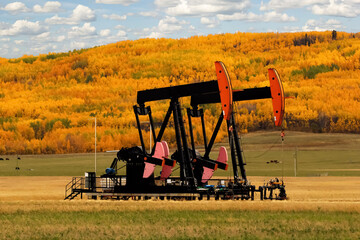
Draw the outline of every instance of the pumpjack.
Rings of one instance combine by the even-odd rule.
[[[266,199],[274,199],[281,200],[286,199],[285,186],[283,182],[271,181],[266,185],[257,188],[248,181],[245,169],[245,165],[234,115],[234,102],[259,99],[272,98],[275,126],[281,126],[284,114],[285,106],[284,92],[280,78],[276,70],[272,68],[268,70],[270,83],[270,87],[253,88],[233,91],[228,72],[222,62],[215,62],[217,80],[139,91],[137,93],[137,104],[133,106],[141,146],[127,147],[122,148],[104,175],[98,178],[91,172],[84,178],[73,179],[66,187],[65,199],[72,199],[77,195],[85,193],[93,198],[140,199],[147,199],[154,197],[161,199],[210,199],[249,199],[254,200],[254,193],[259,191],[261,200]],[[218,159],[211,159],[210,154],[223,121],[226,121],[233,174],[233,179],[229,180],[211,178],[217,169],[228,170],[228,156],[226,147],[220,147]],[[221,103],[221,112],[209,142],[206,137],[204,111],[199,105]],[[159,131],[156,135],[151,107],[145,105],[149,102],[159,101],[162,100],[170,100],[168,109]],[[150,152],[146,151],[140,120],[140,115],[148,115],[152,137],[155,141]],[[192,118],[200,118],[205,152],[202,156],[196,149],[193,131]],[[163,140],[164,131],[170,123],[171,115],[176,139],[176,150],[170,155],[167,142]],[[184,97],[190,97],[190,107],[186,109],[188,124],[188,134],[186,131],[180,99]],[[117,175],[118,162],[124,162],[126,167],[126,175]],[[178,165],[180,170],[179,176],[171,176],[176,165]],[[162,167],[160,176],[155,176],[154,171],[156,166]],[[190,143],[187,142],[190,135]]]

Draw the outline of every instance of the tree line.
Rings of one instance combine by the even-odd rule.
[[[186,39],[142,39],[134,41],[123,41],[103,46],[60,53],[52,53],[35,56],[26,56],[16,59],[0,59],[0,154],[30,154],[53,153],[88,152],[94,151],[94,117],[98,118],[97,134],[98,151],[118,149],[124,146],[139,145],[139,140],[132,108],[136,101],[136,92],[140,90],[215,80],[216,76],[214,65],[215,60],[224,62],[228,70],[234,89],[240,89],[269,86],[267,68],[276,68],[281,76],[286,94],[293,97],[286,100],[285,129],[302,131],[360,133],[360,33],[329,32],[288,33],[243,33],[196,36]],[[271,100],[237,102],[235,108],[237,121],[242,132],[274,129]],[[213,104],[204,106],[206,121],[206,129],[209,135],[215,126],[221,106]],[[169,103],[165,100],[155,103],[150,103],[155,121],[161,123]],[[195,122],[195,138],[198,143],[202,142],[200,124]],[[164,138],[172,145],[175,139],[174,133],[170,129],[165,132]],[[223,127],[217,140],[225,136],[227,130]],[[189,106],[189,99],[182,99],[183,107]]]

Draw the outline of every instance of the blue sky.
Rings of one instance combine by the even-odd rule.
[[[20,57],[24,55],[37,55],[41,53],[64,52],[75,49],[86,48],[126,40],[133,40],[141,38],[184,38],[196,35],[242,32],[278,32],[315,31],[333,30],[351,32],[360,32],[360,0],[304,0],[300,1],[284,0],[150,0],[99,0],[81,1],[77,0],[67,1],[24,0],[14,1],[1,0],[0,5],[0,57],[11,58]]]

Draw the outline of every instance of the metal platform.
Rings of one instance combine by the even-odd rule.
[[[255,193],[259,195],[260,200],[268,199],[273,200],[282,200],[281,197],[282,192],[285,187],[282,182],[271,182],[268,184],[257,188],[253,185],[242,183],[234,184],[234,181],[223,179],[212,179],[205,185],[193,189],[178,179],[180,178],[170,178],[165,181],[156,180],[156,185],[152,186],[146,186],[146,188],[140,188],[134,193],[134,189],[126,185],[126,176],[100,177],[93,177],[74,177],[67,187],[65,193],[65,199],[73,199],[78,196],[82,198],[85,196],[89,199],[103,199],[126,200],[147,200],[151,199],[164,200],[236,200],[255,200]]]

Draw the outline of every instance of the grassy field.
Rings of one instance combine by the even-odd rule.
[[[52,211],[18,212],[15,217],[10,213],[3,213],[0,217],[3,229],[1,235],[2,239],[47,239],[275,239],[359,239],[359,214],[346,212],[290,211],[259,211],[235,209],[229,210],[220,208],[208,210],[199,210],[194,207],[181,210],[154,210],[150,209],[142,210],[110,210],[80,211],[74,206],[72,211]],[[137,208],[142,209],[142,205]]]
[[[285,178],[290,199],[285,201],[261,201],[257,198],[253,201],[159,201],[155,200],[139,201],[129,201],[83,200],[63,201],[64,186],[70,177],[51,177],[12,176],[8,177],[0,177],[0,223],[2,227],[0,233],[0,239],[137,239],[298,239],[335,239],[358,239],[360,235],[360,177],[305,177],[299,178],[289,177]],[[259,184],[263,181],[264,177],[253,177],[254,184]]]
[[[319,134],[295,132],[287,132],[284,143],[282,144],[279,136],[279,132],[260,132],[247,134],[242,136],[242,144],[247,165],[246,168],[248,176],[295,176],[294,159],[296,156],[297,162],[297,176],[359,176],[360,172],[360,135],[350,134]],[[66,154],[62,155],[30,155],[20,156],[21,160],[17,161],[17,156],[0,156],[3,158],[11,159],[0,161],[0,176],[82,176],[85,171],[94,171],[95,159],[93,154]],[[98,175],[103,174],[106,168],[109,167],[116,153],[97,153],[97,171]],[[217,170],[215,175],[222,176],[231,176],[232,171],[231,166],[228,171]],[[212,159],[217,157],[218,147],[222,145],[227,146],[227,143],[216,145],[213,150]],[[266,163],[272,160],[278,160],[279,164]],[[154,173],[159,174],[161,168],[158,167]],[[21,170],[14,170],[18,164]],[[200,146],[198,151],[203,152]],[[125,169],[119,173],[124,173]],[[118,165],[124,165],[124,162]]]
[[[95,172],[95,161],[94,154],[64,154],[62,155],[28,155],[20,156],[21,160],[17,160],[17,157],[13,156],[7,156],[10,160],[0,161],[0,176],[83,176],[85,172]],[[116,153],[97,153],[97,172],[101,174],[105,173],[105,169],[109,167],[114,157],[116,157]],[[15,170],[17,163],[21,170]]]
[[[71,176],[81,176],[86,171],[94,171],[94,154],[83,154],[28,156],[22,156],[18,163],[21,170],[15,171],[17,165],[16,156],[7,156],[10,160],[0,161],[0,239],[222,239],[360,239],[360,137],[356,135],[334,134],[312,134],[288,132],[283,147],[276,131],[271,133],[253,133],[244,135],[242,140],[247,163],[246,170],[253,185],[260,186],[272,176],[281,176],[284,168],[284,180],[289,199],[285,201],[260,201],[257,194],[254,201],[159,201],[155,200],[139,201],[81,200],[63,201],[65,185],[71,180]],[[116,153],[99,153],[97,157],[98,176],[110,165]],[[294,177],[294,155],[297,151],[298,177]],[[231,169],[226,172],[217,171],[218,175],[229,176]],[[272,160],[278,160],[285,164],[266,164]]]

